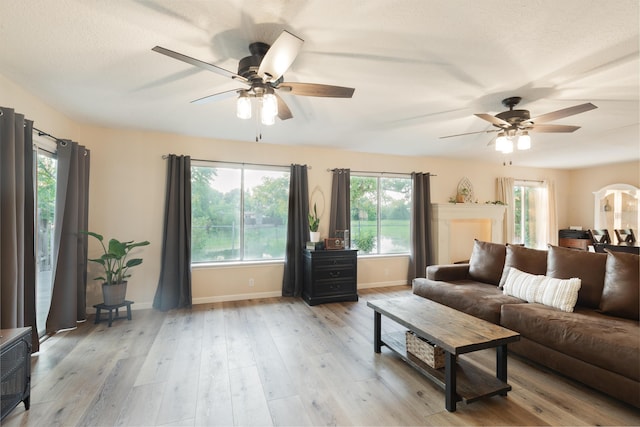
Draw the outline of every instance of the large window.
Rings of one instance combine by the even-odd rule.
[[[542,249],[546,248],[547,243],[548,215],[548,192],[541,182],[533,181],[516,181],[514,183],[514,243],[519,244],[523,244],[528,247]]]
[[[263,167],[217,163],[194,162],[192,166],[192,263],[199,263],[234,261],[253,261],[285,258],[289,180],[289,169],[280,167]]]
[[[352,174],[350,181],[351,225],[350,233],[352,246],[357,249],[363,254],[387,254],[410,253],[410,243],[411,178],[407,176],[361,176]]]
[[[35,158],[36,204],[36,225],[35,229],[37,234],[36,245],[36,265],[37,269],[36,286],[36,323],[39,336],[43,336],[45,332],[46,321],[51,303],[53,276],[52,278],[53,256],[54,216],[55,212],[57,163],[56,157],[52,153],[55,149],[55,143],[53,147],[43,143],[37,147]],[[44,144],[51,152],[39,146]]]

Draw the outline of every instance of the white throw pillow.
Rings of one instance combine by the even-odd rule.
[[[535,294],[540,287],[540,283],[544,277],[523,272],[511,266],[508,271],[506,280],[503,287],[503,293],[509,295],[531,302],[535,302]]]
[[[581,286],[581,280],[578,278],[564,279],[558,279],[540,275],[534,275],[523,272],[511,266],[502,293],[526,300],[532,303],[538,303],[557,308],[566,312],[572,312],[577,301],[578,296],[578,292]]]

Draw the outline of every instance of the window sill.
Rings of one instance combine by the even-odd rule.
[[[284,265],[284,259],[278,259],[276,260],[266,260],[244,261],[215,262],[191,263],[191,270],[197,269],[220,268],[228,268],[249,267],[249,268],[265,266],[270,265]]]

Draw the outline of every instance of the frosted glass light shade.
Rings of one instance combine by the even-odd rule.
[[[237,100],[237,117],[241,119],[250,119],[252,115],[252,111],[251,98],[243,92],[240,95]]]
[[[518,137],[518,139],[517,146],[518,150],[527,150],[531,148],[531,139],[526,130],[523,134]]]
[[[262,98],[261,113],[261,118],[262,124],[267,125],[271,125],[275,123],[275,118],[278,112],[278,108],[277,99],[274,94],[270,93],[266,93]]]
[[[505,142],[503,146],[502,153],[507,154],[512,153],[513,151],[513,143],[511,139],[507,138],[505,138]]]
[[[501,152],[503,151],[505,146],[508,141],[505,135],[501,131],[498,135],[495,142],[495,150]]]

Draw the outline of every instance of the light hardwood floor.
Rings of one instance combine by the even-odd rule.
[[[509,356],[509,381],[513,388],[506,398],[498,396],[467,405],[459,404],[455,414],[444,410],[444,393],[385,348],[380,355],[373,352],[373,311],[365,305],[367,300],[409,295],[410,287],[398,287],[361,290],[359,303],[335,303],[309,307],[301,299],[277,298],[199,305],[190,310],[177,310],[166,313],[150,310],[133,311],[133,321],[117,320],[110,329],[105,322],[95,326],[92,318],[75,330],[58,334],[43,343],[40,353],[32,358],[32,385],[31,410],[25,411],[22,403],[2,422],[3,426],[63,426],[158,425],[181,426],[206,425],[640,425],[640,411],[562,377],[530,364],[518,357]],[[474,363],[494,370],[495,355],[492,349],[468,356]],[[383,330],[394,330],[400,327],[383,317]]]

